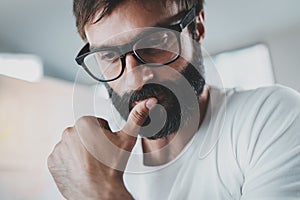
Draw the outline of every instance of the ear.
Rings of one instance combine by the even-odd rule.
[[[205,16],[204,10],[201,10],[199,14],[199,15],[196,16],[196,36],[197,36],[196,38],[199,43],[202,43],[204,38],[205,38],[205,28],[204,24]]]

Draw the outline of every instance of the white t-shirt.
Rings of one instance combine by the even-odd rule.
[[[135,199],[146,200],[184,200],[188,199],[219,200],[231,199],[254,200],[283,200],[300,199],[300,95],[293,90],[280,86],[273,86],[249,91],[240,91],[230,90],[223,93],[215,89],[210,90],[211,99],[206,116],[199,130],[178,156],[172,162],[159,166],[147,166],[143,165],[141,141],[140,137],[133,150],[124,177],[126,187]]]

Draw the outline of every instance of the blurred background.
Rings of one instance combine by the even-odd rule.
[[[89,100],[94,98],[95,82],[79,69],[74,60],[75,56],[83,44],[76,30],[75,23],[72,13],[72,1],[8,0],[0,0],[0,169],[0,199],[62,199],[47,170],[46,159],[55,144],[60,138],[61,132],[68,126],[72,125],[77,117],[89,113],[93,108],[94,101]],[[213,75],[210,71],[212,64],[216,67],[226,87],[238,87],[242,89],[247,89],[276,84],[281,84],[300,91],[300,1],[296,0],[279,1],[267,0],[256,0],[246,1],[230,0],[226,1],[216,0],[207,0],[205,5],[206,17],[206,37],[203,46],[207,71],[207,81],[213,83]],[[87,106],[74,112],[74,90],[77,94],[76,103]],[[107,102],[104,100],[96,103],[103,104],[103,109]],[[103,91],[97,91],[101,97]],[[73,84],[76,79],[76,85]]]

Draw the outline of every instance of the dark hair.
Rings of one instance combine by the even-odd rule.
[[[78,31],[80,35],[83,40],[86,40],[86,36],[85,33],[84,28],[86,24],[91,22],[100,11],[99,20],[106,15],[111,13],[116,6],[127,0],[74,0],[73,3],[73,12],[76,19],[76,26]],[[196,7],[196,13],[199,13],[203,8],[203,6],[204,0],[162,0],[161,2],[165,3],[168,1],[178,1],[178,4],[182,6],[186,9],[190,9],[194,4]],[[137,0],[135,1],[139,1],[141,0]]]

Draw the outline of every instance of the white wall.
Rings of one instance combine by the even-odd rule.
[[[214,55],[226,51],[243,48],[255,44],[260,43],[264,43],[269,48],[271,59],[273,69],[276,83],[288,86],[300,92],[300,24],[296,24],[288,26],[282,28],[258,34],[253,34],[252,37],[230,37],[226,40],[220,36],[220,41],[213,41],[209,34],[213,31],[208,30],[207,33],[208,42],[204,41],[204,48],[206,48],[210,55]]]
[[[269,47],[272,59],[275,78],[276,82],[294,88],[300,92],[300,25],[281,31],[269,36],[264,39],[265,42]]]
[[[212,55],[225,51],[239,49],[259,43],[264,43],[269,47],[274,73],[276,83],[282,84],[294,88],[300,92],[300,14],[299,10],[300,0],[290,0],[279,3],[271,0],[233,1],[210,0],[206,2],[205,10],[206,14],[205,26],[206,24],[206,37],[203,44],[204,48]]]

